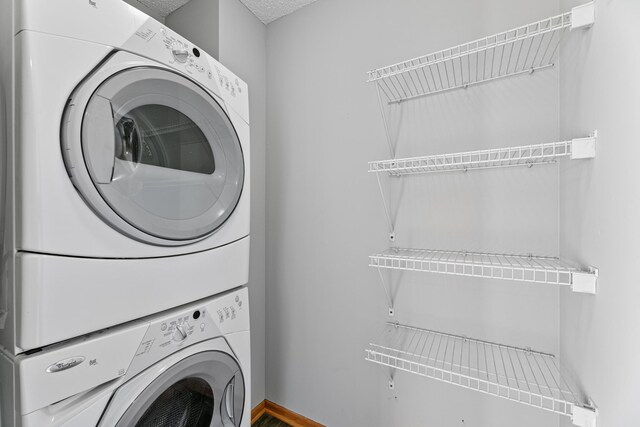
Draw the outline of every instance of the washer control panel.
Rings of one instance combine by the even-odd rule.
[[[150,319],[150,323],[146,333],[140,343],[133,359],[131,367],[126,375],[134,375],[154,363],[187,346],[233,332],[249,329],[248,292],[245,288],[224,295],[201,302],[192,304],[164,315],[155,316]]]

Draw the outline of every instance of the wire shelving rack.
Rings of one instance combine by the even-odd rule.
[[[524,166],[530,167],[537,164],[555,163],[561,158],[566,157],[574,160],[594,158],[597,132],[593,136],[564,141],[503,148],[471,151],[447,154],[387,160],[369,162],[369,172],[386,172],[395,176],[431,173],[507,167]]]
[[[554,257],[544,257],[529,255],[518,255],[483,253],[478,252],[391,248],[381,253],[370,255],[370,266],[385,269],[401,270],[474,277],[570,286],[574,292],[595,293],[598,271],[594,268],[582,268],[570,262]]]
[[[511,76],[528,73],[553,66],[557,51],[563,34],[568,30],[590,26],[593,22],[593,2],[566,13],[436,52],[373,70],[368,72],[368,82],[376,82],[379,93],[383,95],[389,103],[394,103],[462,88]]]
[[[389,228],[389,241],[395,242],[394,220],[387,202],[380,177],[380,171],[396,176],[553,163],[563,158],[588,159],[595,157],[597,131],[588,137],[566,141],[397,159],[395,139],[392,135],[385,110],[400,107],[406,101],[456,90],[509,77],[534,73],[554,66],[562,39],[568,32],[580,28],[589,28],[595,21],[595,3],[591,1],[562,14],[433,53],[369,71],[367,81],[375,84],[391,159],[369,162],[369,171],[376,175]],[[382,365],[520,403],[570,417],[574,425],[581,427],[596,427],[598,411],[593,402],[580,392],[563,377],[559,361],[551,354],[391,323],[388,324],[380,338],[366,348],[366,360]],[[419,249],[403,249],[392,247],[386,251],[370,256],[370,266],[376,267],[389,304],[389,316],[395,316],[391,287],[386,285],[383,270],[402,270],[568,286],[575,292],[595,294],[598,274],[597,268],[581,266],[556,257]],[[393,378],[389,384],[393,389]]]
[[[562,374],[560,364],[555,355],[485,341],[392,323],[388,323],[380,337],[366,349],[366,360],[375,363],[458,386],[570,417],[576,426],[594,427],[597,410]]]

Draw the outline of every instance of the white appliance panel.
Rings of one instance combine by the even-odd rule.
[[[23,350],[33,349],[139,318],[244,285],[248,282],[249,237],[217,249],[183,256],[129,260],[77,258],[21,253],[17,256],[18,278],[21,284],[19,292],[18,346]]]
[[[21,33],[17,39],[22,53],[17,97],[21,102],[18,107],[18,131],[17,140],[21,141],[17,155],[20,167],[16,176],[18,220],[16,237],[19,250],[72,256],[122,258],[156,257],[195,252],[212,248],[237,240],[249,234],[249,205],[250,191],[249,156],[249,126],[234,110],[226,110],[241,141],[245,164],[245,182],[241,198],[233,214],[213,235],[193,244],[168,248],[142,243],[117,231],[100,219],[79,195],[68,176],[62,156],[60,141],[61,115],[70,93],[86,75],[69,73],[69,69],[91,69],[111,51],[107,48],[71,39],[63,39],[36,33]],[[98,72],[105,77],[125,67],[159,64],[141,58],[120,63],[110,63]],[[47,73],[38,72],[57,61],[62,44],[66,50],[80,53],[68,59],[72,64],[62,67],[51,67]],[[60,117],[49,113],[51,104],[60,110]],[[60,84],[51,85],[52,80]]]
[[[138,25],[148,19],[147,15],[121,1],[105,0],[79,1],[75,0],[58,0],[54,2],[33,0],[23,0],[15,2],[17,7],[15,23],[15,32],[29,30],[59,35],[80,40],[86,40],[96,43],[116,47],[122,45],[135,31]]]
[[[143,373],[150,381],[159,376],[170,366],[197,353],[209,351],[221,351],[229,354],[237,360],[242,370],[245,384],[245,402],[242,426],[248,426],[250,422],[250,346],[248,290],[244,288],[217,297],[199,301],[174,310],[145,318],[128,325],[88,336],[68,343],[57,345],[36,354],[19,356],[15,363],[17,367],[16,380],[20,385],[21,391],[17,407],[20,414],[18,427],[72,427],[96,425],[119,387]],[[84,362],[57,373],[47,373],[47,368],[60,362],[77,356],[85,356]],[[130,403],[125,396],[123,401],[115,407],[110,407],[106,415],[117,419]],[[189,324],[192,328],[185,338],[177,334],[175,326]],[[130,399],[134,399],[137,395],[133,389]],[[116,376],[108,380],[116,367]],[[97,362],[91,365],[87,362],[93,359]],[[59,381],[61,375],[65,377],[65,381]],[[125,366],[124,371],[117,366]]]
[[[46,351],[33,357],[20,358],[18,364],[18,373],[22,384],[35,384],[37,387],[21,387],[20,392],[20,413],[23,415],[124,375],[140,341],[149,326],[143,323],[134,325],[109,334],[108,339],[104,339],[100,333],[79,342]]]

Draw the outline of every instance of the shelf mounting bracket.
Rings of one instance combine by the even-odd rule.
[[[594,406],[584,405],[586,406],[573,406],[572,411],[571,418],[572,422],[575,426],[582,427],[597,427],[598,409]]]
[[[594,267],[588,267],[586,271],[572,273],[571,288],[572,291],[578,293],[596,294],[597,281],[598,275],[598,269]]]
[[[571,160],[588,159],[595,158],[596,154],[596,144],[598,137],[598,130],[592,132],[590,136],[585,138],[576,138],[571,141]]]
[[[595,2],[591,0],[591,2],[572,8],[571,15],[571,30],[582,28],[590,28],[595,22]]]

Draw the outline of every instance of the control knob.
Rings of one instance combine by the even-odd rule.
[[[186,324],[176,325],[175,330],[173,334],[173,340],[176,342],[181,342],[185,340],[188,336],[188,325],[185,323]]]
[[[171,48],[172,53],[175,60],[180,63],[186,63],[189,57],[189,52],[187,48],[183,43],[177,42],[172,45]]]

